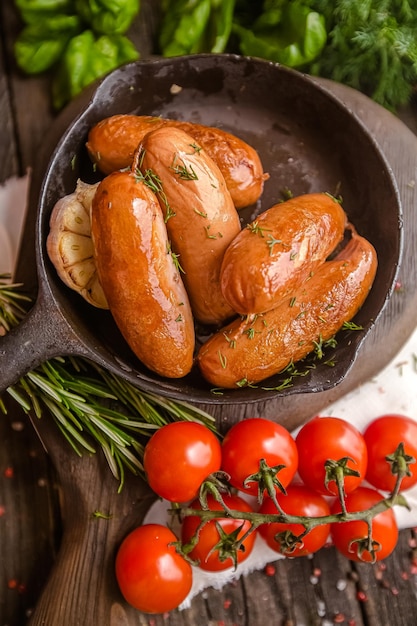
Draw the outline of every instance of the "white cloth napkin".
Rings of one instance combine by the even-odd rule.
[[[326,408],[321,414],[340,417],[349,421],[361,430],[374,418],[387,413],[400,413],[417,420],[417,330],[415,330],[407,342],[389,364],[374,378]],[[20,237],[26,206],[29,177],[9,179],[0,189],[0,272],[12,272],[19,246]],[[208,587],[221,588],[228,582],[252,571],[263,568],[266,564],[278,559],[280,555],[269,548],[261,538],[257,538],[254,550],[247,560],[241,564],[236,572],[231,568],[223,572],[210,573],[194,568],[194,580],[192,590],[181,608],[188,607],[192,597]],[[411,510],[398,507],[395,511],[400,528],[404,528],[417,526],[417,486],[405,493]],[[144,521],[162,523],[168,521],[167,511],[170,505],[164,501],[157,501],[150,509]]]
[[[7,180],[4,184],[0,186],[0,273],[13,273],[19,247],[22,229],[26,210],[28,189],[30,176],[29,174],[23,177],[14,177]]]

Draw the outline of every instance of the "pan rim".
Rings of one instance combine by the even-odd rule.
[[[211,389],[200,390],[183,388],[177,389],[172,387],[178,386],[178,381],[160,380],[141,374],[139,379],[135,372],[121,371],[120,365],[99,357],[98,362],[115,373],[125,377],[145,391],[180,400],[188,399],[194,403],[215,404],[250,404],[269,400],[274,398],[299,394],[325,391],[334,387],[344,380],[352,368],[361,347],[367,338],[371,330],[378,321],[394,291],[403,251],[403,232],[401,227],[402,213],[402,205],[398,185],[390,165],[379,144],[356,113],[349,108],[336,96],[310,76],[276,63],[257,58],[230,54],[215,55],[206,53],[166,59],[156,58],[136,61],[114,71],[96,84],[88,96],[89,100],[85,105],[86,94],[75,101],[56,121],[57,126],[65,124],[68,117],[74,115],[70,123],[62,134],[52,153],[43,178],[38,196],[36,242],[42,244],[43,239],[41,219],[42,205],[49,181],[52,166],[63,145],[75,126],[81,121],[86,118],[100,95],[118,74],[136,70],[147,66],[152,67],[176,64],[183,62],[196,64],[203,59],[213,61],[213,57],[221,57],[221,61],[253,63],[271,67],[285,74],[299,77],[308,82],[313,89],[321,92],[337,106],[347,112],[364,134],[383,165],[388,178],[393,196],[396,200],[396,211],[398,222],[397,256],[395,265],[392,269],[393,276],[386,293],[384,301],[373,321],[356,342],[356,349],[350,362],[344,364],[343,371],[336,380],[309,388],[289,388],[284,391],[272,391],[264,392],[261,397],[248,388],[226,390],[220,395],[213,395]],[[37,269],[48,276],[48,270],[45,266],[45,259],[42,254],[41,245],[36,245]],[[84,109],[76,115],[72,114],[84,101]],[[54,292],[48,284],[48,289],[54,298]],[[88,350],[92,357],[97,355]]]

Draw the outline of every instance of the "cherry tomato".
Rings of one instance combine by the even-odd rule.
[[[127,602],[135,608],[145,613],[164,613],[177,607],[185,600],[192,586],[192,566],[169,544],[178,540],[172,531],[163,525],[155,524],[146,524],[137,528],[125,537],[117,552],[115,567],[117,581],[122,594]]]
[[[258,492],[258,485],[255,481],[244,486],[244,482],[247,477],[258,472],[260,459],[264,459],[269,466],[284,465],[284,469],[280,470],[277,477],[284,488],[290,483],[296,472],[298,461],[298,455],[295,442],[290,433],[281,425],[265,418],[248,418],[233,425],[226,434],[222,444],[222,468],[230,477],[230,483],[239,490],[255,496]]]
[[[360,558],[358,554],[358,545],[356,541],[367,537],[368,529],[365,521],[360,520],[356,521],[331,523],[331,537],[336,548],[348,559],[356,561],[373,561],[372,553],[365,549]],[[398,528],[393,510],[387,509],[374,517],[372,521],[372,539],[380,544],[380,549],[375,552],[375,560],[379,561],[387,557],[394,549],[398,540]],[[369,508],[383,499],[383,495],[371,488],[361,486],[346,496],[345,501],[348,512],[362,511]],[[336,500],[331,507],[332,513],[341,513],[340,501]]]
[[[204,524],[199,533],[198,542],[189,555],[193,560],[197,561],[200,568],[206,571],[220,571],[234,566],[233,558],[229,557],[222,561],[219,549],[213,550],[220,540],[220,534],[215,524],[219,524],[225,533],[229,534],[241,527],[236,537],[240,539],[250,527],[250,522],[231,518],[219,518],[215,520],[211,520]],[[181,540],[184,544],[188,543],[195,534],[200,522],[200,517],[191,515],[185,517],[182,526]],[[238,496],[225,494],[223,499],[228,508],[239,511],[253,512],[252,507],[244,500]],[[243,542],[244,550],[237,550],[237,563],[241,563],[251,554],[255,542],[256,532],[251,532]],[[208,509],[212,511],[224,511],[222,506],[210,494],[207,498]],[[201,505],[198,499],[191,504],[192,509],[201,510]]]
[[[216,435],[204,425],[194,422],[174,422],[160,428],[150,439],[145,447],[143,463],[149,485],[159,496],[172,502],[186,502],[196,497],[201,484],[210,474],[219,471],[221,463],[221,445]]]
[[[269,546],[275,551],[290,557],[304,556],[316,552],[324,546],[329,536],[330,523],[321,524],[308,532],[302,539],[303,544],[297,544],[293,550],[289,549],[275,538],[277,534],[289,531],[296,536],[300,535],[305,530],[303,524],[289,524],[273,522],[260,525],[258,531]],[[290,515],[296,515],[312,517],[323,517],[330,514],[330,508],[327,502],[322,496],[302,485],[294,484],[288,486],[286,495],[278,492],[277,499],[284,512]],[[272,499],[266,496],[258,512],[269,514],[277,514],[278,512]]]
[[[354,426],[348,422],[336,417],[315,417],[303,426],[296,437],[296,441],[299,457],[298,471],[305,485],[323,495],[337,494],[337,487],[334,481],[329,482],[326,490],[325,481],[325,461],[330,460],[336,461],[348,457],[353,460],[347,461],[346,467],[359,472],[360,476],[346,476],[344,483],[345,493],[349,493],[358,487],[365,477],[368,456],[365,441],[361,432]]]
[[[403,443],[405,454],[417,459],[417,422],[406,416],[395,414],[389,414],[378,417],[365,428],[364,437],[368,451],[368,468],[366,474],[367,481],[378,489],[391,492],[396,484],[396,477],[391,470],[391,464],[386,460],[386,456],[394,453],[399,443]],[[410,476],[405,476],[401,483],[401,491],[408,489],[417,483],[417,462],[409,465]]]

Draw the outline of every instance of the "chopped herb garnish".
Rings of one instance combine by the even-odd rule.
[[[349,322],[345,321],[342,326],[342,329],[345,330],[350,330],[357,331],[365,329],[363,327],[363,326],[357,324],[353,322]]]
[[[162,181],[158,175],[151,169],[147,169],[143,172],[137,167],[134,174],[136,180],[145,183],[158,197],[165,206],[165,224],[172,216],[173,218],[176,214],[172,208],[169,203],[166,195],[163,189]]]
[[[252,327],[251,327],[243,332],[247,335],[249,339],[253,339],[256,333],[260,331],[257,331]]]
[[[175,266],[180,272],[185,273],[179,262],[179,257],[180,255],[173,252],[171,246],[170,242],[167,242],[167,253],[171,255],[173,262]]]
[[[290,199],[294,197],[293,194],[293,193],[289,188],[285,188],[281,190],[281,194],[284,200],[285,201]]]
[[[187,167],[186,165],[174,165],[174,163],[171,167],[175,174],[179,176],[180,179],[185,180],[198,180],[198,177],[191,164]]]
[[[247,228],[251,233],[260,235],[263,239],[264,235],[264,232],[268,232],[271,230],[269,229],[263,228],[259,225],[258,221],[255,221],[250,224],[247,224],[246,228]]]
[[[100,511],[97,510],[93,512],[92,516],[96,518],[99,518],[109,520],[113,517],[112,516],[110,513],[104,513]]]
[[[225,339],[229,344],[229,347],[234,349],[236,346],[236,339],[232,339],[228,337],[226,333],[223,333],[223,335]]]
[[[194,207],[194,212],[201,216],[205,218],[207,218],[207,213]]]
[[[273,249],[275,245],[281,244],[285,247],[288,247],[288,244],[285,244],[282,240],[274,238],[273,235],[269,235],[268,239],[267,244],[269,248],[270,254],[271,256],[273,253]]]
[[[203,148],[195,143],[190,144],[190,145],[193,149],[195,153],[200,153],[202,149]]]
[[[227,366],[227,359],[219,350],[218,352],[219,360],[222,368],[225,369]]]
[[[217,232],[217,234],[210,234],[209,231],[211,227],[211,225],[209,225],[205,227],[207,238],[212,239],[219,239],[223,237],[223,235],[221,232]]]

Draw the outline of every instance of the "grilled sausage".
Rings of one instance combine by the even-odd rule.
[[[148,183],[158,189],[158,197],[165,216],[166,225],[174,253],[179,255],[179,263],[184,273],[183,277],[195,319],[206,324],[217,324],[223,322],[235,313],[222,296],[220,286],[220,269],[224,253],[228,245],[241,229],[239,217],[218,167],[194,139],[178,128],[164,126],[146,135],[138,152],[137,163]]]
[[[138,181],[133,173],[125,172],[112,173],[100,183],[92,202],[91,229],[97,271],[112,314],[119,329],[136,356],[151,370],[165,377],[178,378],[187,374],[192,367],[194,347],[194,325],[188,298],[177,267],[171,254],[163,215],[156,197],[143,181]]]
[[[264,182],[268,177],[264,172],[259,156],[251,146],[236,136],[217,128],[191,123],[151,116],[115,115],[101,121],[90,130],[86,146],[91,159],[104,174],[131,166],[136,149],[147,133],[165,125],[174,126],[188,133],[205,149],[207,153],[216,163],[223,175],[236,208],[241,208],[255,203],[262,194]]]
[[[316,193],[303,195],[275,205],[266,211],[239,233],[227,249],[223,261],[221,272],[221,286],[223,295],[233,309],[241,314],[262,313],[275,307],[282,299],[290,294],[322,263],[342,240],[347,222],[345,213],[337,201],[326,193]]]
[[[376,253],[372,245],[364,238],[353,232],[352,237],[343,250],[334,260],[327,261],[319,267],[313,276],[277,307],[262,315],[253,315],[237,319],[213,336],[201,347],[197,356],[198,365],[204,378],[216,387],[236,388],[246,384],[259,382],[282,371],[292,362],[298,361],[314,350],[315,342],[331,338],[342,326],[344,322],[351,320],[364,302],[372,285],[377,267]]]

